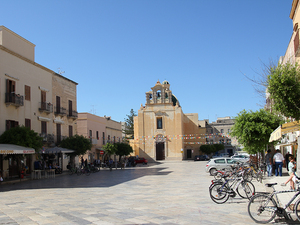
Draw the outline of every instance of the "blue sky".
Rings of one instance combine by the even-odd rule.
[[[244,109],[256,111],[261,108],[265,100],[258,95],[251,82],[243,74],[254,78],[263,71],[263,64],[268,64],[270,60],[277,61],[280,56],[284,55],[292,34],[292,21],[289,16],[293,0],[218,0],[214,1],[202,0],[63,0],[42,1],[38,0],[14,1],[0,0],[0,23],[36,45],[35,58],[36,62],[56,72],[65,71],[62,75],[78,83],[77,90],[77,112],[88,112],[101,116],[111,116],[113,120],[123,121],[132,108],[135,112],[146,102],[145,93],[151,90],[157,81],[169,81],[171,90],[179,100],[184,113],[199,113],[199,120],[206,119],[214,122],[218,117],[235,116]]]

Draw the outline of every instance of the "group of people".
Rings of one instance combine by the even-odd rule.
[[[275,176],[282,176],[282,168],[285,163],[288,171],[289,176],[288,180],[280,185],[285,186],[290,182],[290,186],[291,190],[295,190],[295,183],[298,178],[298,177],[296,173],[296,162],[294,156],[290,154],[287,154],[285,158],[281,153],[280,150],[276,150],[276,152],[273,157],[270,150],[269,149],[265,157],[267,168],[267,172],[269,177],[272,176],[273,164],[275,167]]]
[[[282,176],[282,170],[283,166],[285,163],[289,173],[293,171],[290,171],[290,165],[296,166],[295,164],[295,160],[293,155],[287,154],[286,158],[281,154],[280,150],[276,150],[276,152],[272,157],[271,150],[268,150],[266,155],[265,158],[266,163],[267,167],[267,172],[269,177],[272,176],[273,167],[274,165],[274,170],[275,176]]]

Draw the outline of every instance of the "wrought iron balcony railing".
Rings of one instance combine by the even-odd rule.
[[[60,107],[55,107],[55,109],[54,113],[57,115],[63,115],[61,116],[66,115],[66,108]]]
[[[49,102],[40,102],[39,105],[39,111],[41,112],[52,113],[53,111],[53,104],[52,104]]]
[[[23,96],[19,94],[11,93],[5,93],[5,103],[8,105],[13,105],[17,107],[25,105],[24,104]]]
[[[68,116],[69,117],[74,119],[78,118],[78,112],[74,110],[71,111],[70,109]]]

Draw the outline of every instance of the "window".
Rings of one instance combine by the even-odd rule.
[[[105,133],[104,131],[102,135],[103,141],[103,145],[105,145]]]
[[[108,143],[110,143],[110,135],[108,135]]]
[[[6,130],[9,130],[11,128],[19,126],[18,125],[18,121],[8,120],[6,120]]]
[[[96,131],[96,137],[98,141],[99,139],[99,133],[100,132]]]
[[[43,121],[41,121],[41,133],[43,134],[47,134],[47,122]]]
[[[224,133],[224,129],[221,129],[221,133]]]
[[[162,118],[160,117],[158,118],[157,119],[157,129],[162,129],[163,127],[162,122]]]
[[[72,137],[73,135],[73,128],[70,124],[69,126],[69,137]]]
[[[72,116],[72,101],[71,100],[67,101],[69,102],[69,116]]]
[[[225,164],[225,159],[217,159],[219,160],[215,160],[214,159],[215,163]]]
[[[161,91],[159,91],[161,90],[157,91],[157,99],[160,99],[161,97]]]
[[[46,101],[46,92],[45,91],[41,91],[41,108],[42,110],[46,110],[47,106]]]
[[[30,86],[25,85],[25,100],[26,100],[30,101],[31,99],[31,90]]]
[[[56,113],[61,113],[60,110],[61,112],[60,105],[60,96],[56,96]]]
[[[92,138],[92,130],[89,130],[89,138]]]
[[[29,128],[30,130],[31,128],[31,120],[30,119],[26,119],[25,117],[25,127]]]

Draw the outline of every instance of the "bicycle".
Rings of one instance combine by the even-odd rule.
[[[230,197],[234,198],[237,194],[242,198],[245,198],[250,199],[255,193],[255,186],[249,181],[244,179],[243,176],[244,171],[240,173],[235,178],[231,179],[227,179],[225,178],[229,176],[228,175],[224,175],[221,177],[225,180],[223,181],[221,180],[213,181],[209,188],[209,190],[210,196],[213,201],[218,204],[222,204],[226,202],[229,198]],[[230,185],[229,182],[233,182]]]
[[[92,173],[91,172],[89,168],[81,168],[83,169],[79,169],[77,173],[78,176],[82,174],[86,174],[84,175],[88,176]]]
[[[69,175],[75,174],[76,173],[77,175],[78,171],[78,168],[76,167],[70,167],[69,170]]]
[[[294,208],[292,203],[300,194],[299,185],[297,190],[276,191],[274,187],[278,183],[270,183],[268,184],[264,184],[268,187],[273,187],[273,193],[262,193],[254,195],[250,200],[248,206],[248,213],[251,218],[257,223],[268,223],[274,219],[276,215],[280,217],[283,217],[288,220],[290,219],[290,212],[287,212],[286,209],[289,208],[295,213],[298,220],[300,221],[300,198],[294,203]],[[290,200],[284,207],[280,207],[280,205],[277,194],[287,193],[291,192],[296,192],[294,196]]]

